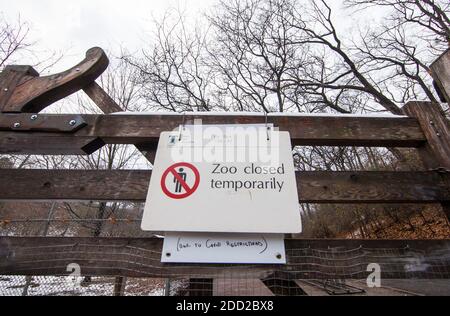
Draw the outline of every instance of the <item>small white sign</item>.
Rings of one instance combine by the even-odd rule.
[[[142,229],[148,231],[183,232],[250,233],[267,233],[272,234],[301,233],[301,224],[299,203],[290,137],[289,132],[279,132],[263,126],[248,127],[229,125],[231,126],[196,126],[173,132],[162,132],[150,184],[142,222]]]
[[[166,263],[200,263],[233,264],[286,264],[285,248],[283,235],[279,234],[274,235],[260,234],[217,234],[195,233],[167,233],[165,237],[161,262]]]

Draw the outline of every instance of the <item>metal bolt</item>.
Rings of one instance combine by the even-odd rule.
[[[13,127],[16,128],[20,128],[21,126],[22,125],[18,122],[14,123]]]
[[[171,257],[171,253],[166,253],[166,257]]]
[[[441,137],[441,134],[438,132],[435,134],[439,137]]]
[[[10,90],[8,88],[4,88],[4,91],[7,92]]]
[[[33,121],[37,119],[38,117],[39,116],[35,114],[33,115],[29,118]]]
[[[430,124],[433,125],[434,125],[434,121],[430,120]]]
[[[76,68],[76,71],[79,72],[80,70],[80,68]]]
[[[69,123],[70,126],[75,126],[77,122],[75,121],[77,120],[71,120]]]
[[[282,259],[282,255],[281,254],[277,254],[276,257],[279,261],[280,260]]]

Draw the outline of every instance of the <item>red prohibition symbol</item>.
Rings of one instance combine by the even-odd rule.
[[[164,193],[169,197],[173,199],[183,199],[188,197],[192,195],[197,189],[200,183],[200,174],[198,170],[194,165],[187,163],[178,163],[169,167],[163,174],[161,180],[161,187]],[[183,172],[187,169],[190,169],[193,173],[195,178],[194,184],[191,188],[187,183],[187,173]],[[167,176],[169,179],[173,179],[174,186],[171,190],[167,187]]]

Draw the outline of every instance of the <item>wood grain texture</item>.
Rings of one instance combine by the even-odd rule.
[[[122,111],[122,108],[101,88],[96,82],[92,82],[92,83],[86,86],[83,90],[100,109],[106,114],[110,114]],[[153,165],[156,153],[156,146],[150,146],[152,149],[151,151],[144,149],[144,147],[150,147],[142,144],[136,144],[138,149],[148,161]]]
[[[34,78],[39,77],[39,73],[31,66],[24,66],[13,65],[9,66],[6,66],[0,74],[0,112],[6,111],[6,107],[10,99],[13,95],[17,87],[22,83],[29,80]]]
[[[422,145],[424,141],[424,136],[416,120],[405,118],[394,118],[342,117],[286,116],[275,116],[268,120],[282,131],[289,131],[294,145],[355,146],[366,146],[413,147]],[[104,139],[106,143],[121,143],[125,141],[133,143],[146,142],[158,142],[161,132],[175,130],[183,123],[183,117],[179,115],[112,115],[108,116],[85,116],[86,122],[94,122],[89,127],[80,131],[80,135],[96,135]],[[264,116],[249,116],[195,115],[185,117],[185,124],[191,124],[196,120],[202,120],[203,125],[246,124],[264,124]]]
[[[164,264],[160,263],[162,244],[162,239],[150,238],[35,238],[0,237],[0,275],[52,275],[63,276],[69,274],[66,270],[68,264],[75,263],[80,264],[82,275],[93,276],[114,276],[163,278],[168,277],[249,279],[263,279],[270,277],[287,280],[300,279],[327,279],[331,278],[352,279],[364,279],[368,278],[367,265],[374,262],[380,264],[384,278],[406,279],[410,278],[445,279],[450,278],[450,240],[289,240],[285,241],[288,265],[236,265]]]
[[[449,49],[439,57],[430,67],[433,78],[438,85],[440,89],[448,103],[450,103],[450,49]]]
[[[427,140],[424,146],[417,149],[425,167],[429,169],[434,169],[441,168],[448,171],[450,170],[450,124],[439,104],[427,102],[410,102],[404,106],[403,111],[409,116],[417,119],[422,129]],[[450,203],[446,202],[441,203],[442,209],[450,221]],[[450,188],[450,182],[447,183],[448,187]],[[448,66],[450,70],[450,64]]]
[[[103,141],[99,138],[93,137],[76,137],[65,134],[60,134],[54,135],[50,134],[44,138],[34,133],[10,132],[0,132],[0,153],[5,154],[28,155],[89,155],[96,151],[105,145]]]
[[[450,178],[450,174],[440,174],[436,172],[301,172],[297,174],[297,184],[301,202],[316,203],[421,203],[444,201],[450,200],[450,187],[448,186]]]
[[[270,123],[274,123],[280,130],[289,132],[294,145],[305,146],[358,146],[381,147],[419,147],[424,145],[426,139],[417,120],[412,118],[401,118],[339,117],[289,116],[275,116],[270,118]],[[107,144],[133,144],[140,148],[156,148],[161,132],[175,130],[183,123],[183,117],[179,115],[81,115],[88,125],[73,134],[74,140],[79,137],[84,138],[100,138]],[[200,115],[186,116],[186,124],[193,123],[193,119],[201,119],[204,124],[259,124],[264,123],[264,116],[242,116]],[[37,132],[32,135],[41,138],[40,143],[52,142],[59,133],[41,133]],[[24,143],[27,143],[26,135],[18,135],[16,147],[23,147],[22,152],[25,154],[29,148],[22,144],[20,137],[24,137]],[[69,120],[70,116],[60,118],[63,122]],[[4,132],[0,132],[0,138],[5,137]],[[52,114],[42,116],[51,118]]]
[[[32,78],[16,86],[12,94],[3,107],[2,112],[16,112],[37,113],[53,103],[74,93],[93,81],[105,71],[109,63],[109,61],[105,53],[101,48],[96,47],[87,51],[85,59],[77,65],[70,69],[61,73],[49,76]]]
[[[107,93],[94,81],[88,85],[83,88],[83,90],[90,98],[105,114],[109,114],[123,111],[122,109]]]
[[[427,142],[419,151],[426,167],[432,169],[442,167],[450,170],[450,128],[448,119],[445,116],[442,109],[439,104],[428,102],[409,102],[403,107],[403,111],[409,116],[415,118],[419,123],[427,140]]]
[[[450,190],[448,184],[450,180],[450,175],[436,172],[297,172],[297,181],[300,203],[343,203],[347,204],[364,203],[435,203],[441,201],[450,201]],[[81,170],[20,170],[0,169],[0,179],[14,179],[14,186],[11,186],[9,181],[0,181],[0,200],[86,200],[109,201],[128,201],[141,202],[145,201],[152,171],[136,170],[91,171]]]

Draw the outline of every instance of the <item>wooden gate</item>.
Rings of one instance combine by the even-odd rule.
[[[63,276],[68,274],[66,267],[72,263],[79,263],[83,276],[103,276],[143,278],[190,278],[195,289],[195,280],[203,280],[200,294],[212,294],[214,290],[212,279],[236,279],[261,280],[270,292],[279,295],[295,295],[303,292],[298,286],[298,280],[338,279],[367,279],[367,266],[374,262],[381,266],[382,276],[387,279],[432,278],[448,279],[450,275],[450,240],[309,240],[286,238],[288,265],[192,265],[160,263],[162,240],[157,238],[82,238],[0,237],[0,275],[43,276]],[[0,74],[0,153],[19,155],[90,155],[106,144],[134,144],[151,162],[154,157],[160,133],[200,119],[206,124],[243,124],[264,123],[265,115],[215,115],[211,113],[169,114],[132,114],[110,115],[122,110],[94,80],[107,68],[108,60],[101,48],[89,49],[85,60],[70,70],[53,76],[41,77],[31,66],[9,66]],[[300,203],[364,204],[439,203],[450,218],[450,125],[439,104],[424,102],[410,102],[403,107],[405,117],[319,116],[274,114],[267,117],[268,121],[283,131],[289,131],[294,146],[335,146],[402,147],[417,148],[428,171],[414,172],[296,172]],[[152,171],[132,170],[34,170],[0,169],[0,201],[121,201],[144,202]],[[105,114],[40,114],[45,107],[79,90],[83,90]],[[446,52],[432,67],[435,79],[448,101],[450,93],[450,52]]]

